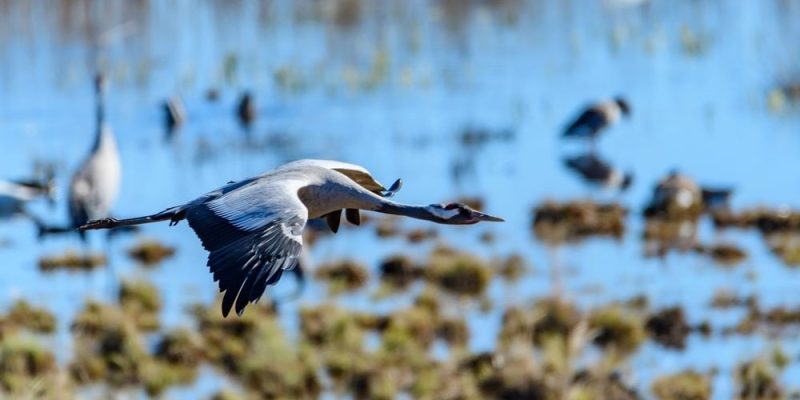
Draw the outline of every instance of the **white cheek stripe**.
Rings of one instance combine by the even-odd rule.
[[[460,213],[457,209],[450,210],[446,210],[441,208],[433,207],[427,207],[430,212],[440,218],[446,220],[451,218],[454,217]]]

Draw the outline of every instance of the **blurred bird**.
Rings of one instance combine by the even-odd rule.
[[[628,117],[631,112],[629,104],[625,99],[618,97],[613,99],[598,102],[590,105],[582,111],[580,115],[569,124],[565,130],[562,136],[566,138],[576,138],[589,139],[594,148],[596,138],[602,131],[618,122],[622,116]]]
[[[697,214],[704,211],[728,206],[733,189],[727,188],[703,188],[687,176],[676,171],[672,171],[666,178],[659,182],[654,191],[652,199],[645,210],[645,215],[681,213]]]
[[[65,227],[39,226],[40,236],[51,234],[72,232],[90,220],[108,217],[112,206],[117,197],[121,181],[121,166],[116,143],[112,130],[105,118],[104,99],[104,93],[106,89],[105,77],[99,74],[95,77],[96,115],[97,126],[93,145],[87,157],[73,175],[69,187],[68,200],[69,224]],[[82,240],[86,239],[85,232],[77,230]]]
[[[52,203],[54,200],[55,186],[52,178],[42,182],[34,180],[4,181],[0,181],[0,218],[8,218],[20,215],[27,215],[26,204],[29,202],[38,198],[46,198]]]
[[[168,99],[163,105],[165,125],[169,134],[181,127],[186,119],[186,111],[183,103],[180,97],[174,96]]]
[[[632,173],[625,173],[609,164],[592,153],[588,153],[573,157],[567,158],[563,161],[567,167],[581,176],[586,182],[624,191],[631,185],[633,178]]]
[[[95,81],[97,129],[95,135],[95,140],[90,152],[73,176],[69,188],[69,197],[68,202],[71,228],[77,228],[91,220],[108,217],[112,206],[118,195],[121,182],[121,166],[116,141],[112,130],[105,117],[105,101],[104,97],[107,85],[104,75],[98,74]],[[85,232],[79,231],[82,239],[85,239]]]
[[[359,166],[335,161],[313,160],[299,160],[285,165],[265,174],[229,184],[187,203],[148,216],[118,220],[111,218],[92,221],[81,227],[82,230],[111,228],[169,220],[172,226],[185,218],[209,253],[207,265],[224,294],[222,304],[222,314],[226,317],[233,307],[240,316],[248,304],[257,301],[268,286],[277,283],[283,271],[290,270],[296,265],[302,249],[302,234],[308,220],[340,213],[342,209],[357,211],[348,213],[354,218],[358,210],[367,210],[416,218],[443,224],[472,224],[482,221],[504,221],[500,218],[485,214],[458,203],[415,206],[398,203],[382,197],[393,192],[375,180],[367,170]],[[337,225],[328,219],[331,228]],[[397,182],[393,186],[395,190],[401,185]]]
[[[257,112],[255,102],[253,96],[250,92],[245,92],[240,99],[237,108],[237,114],[240,121],[244,126],[249,126],[256,120]]]

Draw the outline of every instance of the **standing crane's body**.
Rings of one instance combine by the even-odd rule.
[[[629,116],[631,111],[627,101],[619,97],[614,99],[601,101],[595,103],[588,106],[573,120],[568,124],[563,133],[562,136],[566,138],[578,138],[591,140],[593,147],[597,136],[603,131],[609,127],[615,124],[624,116]]]
[[[112,207],[118,195],[121,181],[121,165],[116,141],[113,133],[105,118],[103,99],[103,82],[102,77],[98,77],[96,82],[97,102],[97,128],[94,143],[89,154],[74,174],[70,182],[68,203],[70,222],[70,228],[75,229],[92,220],[109,217]]]
[[[235,304],[236,313],[241,314],[247,304],[256,301],[268,286],[277,282],[283,272],[294,267],[302,249],[302,233],[309,219],[325,217],[334,231],[331,215],[336,215],[336,229],[341,210],[348,210],[349,217],[361,210],[408,216],[445,224],[472,224],[481,221],[502,221],[502,219],[484,214],[460,204],[412,206],[394,202],[386,198],[399,188],[399,181],[387,189],[374,180],[366,170],[359,166],[334,161],[300,160],[283,166],[268,173],[224,186],[187,203],[149,216],[121,220],[109,219],[90,222],[81,229],[112,228],[168,220],[174,225],[185,218],[209,253],[208,266],[224,295],[222,307],[225,316]]]

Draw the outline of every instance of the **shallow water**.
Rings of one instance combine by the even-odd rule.
[[[113,213],[121,217],[146,214],[181,203],[226,182],[260,173],[295,158],[331,158],[363,164],[385,183],[401,176],[406,182],[397,200],[426,204],[465,195],[483,196],[487,212],[505,217],[507,223],[439,228],[447,243],[490,257],[520,251],[534,267],[534,272],[512,286],[494,282],[488,292],[496,307],[486,315],[469,308],[472,350],[492,348],[505,305],[526,303],[555,291],[548,270],[557,262],[563,270],[561,293],[585,307],[646,294],[655,307],[682,304],[691,323],[710,321],[716,332],[737,320],[707,306],[719,287],[758,296],[762,305],[799,305],[800,271],[783,266],[755,233],[714,232],[707,220],[701,224],[700,236],[705,243],[721,237],[743,246],[750,256],[739,268],[724,269],[696,255],[671,255],[665,260],[644,259],[639,212],[657,180],[676,167],[704,184],[736,186],[733,208],[762,204],[800,206],[797,150],[800,146],[797,110],[769,111],[766,100],[771,88],[797,77],[800,6],[789,1],[596,1],[508,2],[510,9],[475,4],[464,13],[446,12],[430,3],[389,1],[366,7],[357,23],[341,26],[314,16],[312,2],[0,2],[0,144],[4,179],[28,175],[34,159],[53,160],[59,165],[60,201],[54,209],[37,203],[32,210],[53,223],[66,222],[66,186],[71,173],[89,148],[94,127],[91,75],[98,64],[111,76],[108,117],[120,143],[124,183]],[[34,227],[23,219],[0,224],[0,236],[13,242],[0,251],[6,272],[0,274],[0,305],[10,304],[19,295],[57,311],[62,328],[56,347],[69,348],[68,322],[85,297],[109,298],[107,272],[40,274],[35,266],[39,255],[81,246],[75,237],[36,241]],[[111,243],[110,255],[114,273],[122,277],[145,276],[163,289],[165,326],[188,324],[187,303],[212,301],[217,291],[204,265],[206,254],[185,223],[173,228],[162,224],[147,226],[141,234],[178,247],[177,256],[155,270],[141,270],[124,253],[137,239],[127,237]],[[734,390],[731,378],[735,364],[781,344],[796,360],[800,347],[796,335],[773,339],[765,335],[690,337],[686,351],[674,352],[649,343],[627,363],[634,383],[645,392],[653,376],[682,369],[720,367],[714,382],[714,398],[730,398]],[[600,142],[600,155],[636,175],[632,189],[620,196],[588,188],[562,166],[561,158],[583,151],[583,145],[558,140],[563,125],[584,102],[623,93],[633,105],[633,117],[611,130]],[[632,210],[624,241],[595,239],[553,250],[534,239],[529,227],[531,207],[545,199],[585,198],[619,199]],[[409,245],[402,239],[376,240],[372,230],[345,226],[337,236],[322,240],[311,251],[314,262],[351,257],[374,266],[386,255],[401,252],[424,256],[431,245]],[[322,286],[312,282],[300,301],[283,305],[286,326],[297,329],[292,313],[300,305],[332,300],[353,308],[386,312],[411,299],[402,297],[375,302],[368,292],[328,299]],[[170,139],[162,126],[161,101],[176,93],[184,98],[190,120]],[[233,116],[237,97],[244,88],[254,92],[260,115],[253,128],[244,129]],[[513,139],[473,147],[462,145],[459,135],[467,127],[513,132]],[[219,382],[201,378],[196,388],[174,390],[171,397],[189,398],[214,392]],[[295,289],[289,278],[271,291],[278,297]],[[489,230],[498,236],[494,245],[480,244],[479,235]],[[787,385],[800,371],[796,362],[782,374]],[[219,88],[219,101],[206,100],[208,88]],[[96,234],[91,246],[102,250],[106,243]],[[404,221],[405,226],[427,226],[419,221]],[[287,79],[274,79],[279,69]]]

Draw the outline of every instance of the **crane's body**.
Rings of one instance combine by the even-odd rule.
[[[185,218],[209,253],[208,266],[224,292],[222,311],[225,316],[235,304],[236,313],[241,314],[248,303],[258,300],[268,285],[276,283],[283,272],[295,267],[302,248],[302,233],[309,219],[327,217],[332,230],[336,231],[329,216],[348,210],[348,214],[363,210],[406,216],[446,224],[472,224],[481,221],[503,221],[460,204],[411,206],[386,199],[400,187],[399,181],[387,189],[375,180],[363,167],[335,161],[313,160],[300,160],[285,165],[265,174],[226,185],[187,203],[144,217],[119,220],[109,218],[90,222],[80,229],[112,228],[168,220],[174,225]]]
[[[573,120],[567,125],[562,136],[566,138],[576,138],[591,139],[593,144],[596,138],[602,131],[615,124],[624,116],[630,116],[630,107],[626,100],[619,98],[601,101],[589,105]]]
[[[121,181],[121,165],[116,141],[112,130],[105,118],[103,99],[104,80],[99,75],[96,82],[97,108],[97,128],[93,145],[88,155],[73,175],[69,185],[68,206],[71,229],[77,228],[92,220],[109,217],[112,207],[118,195]]]

